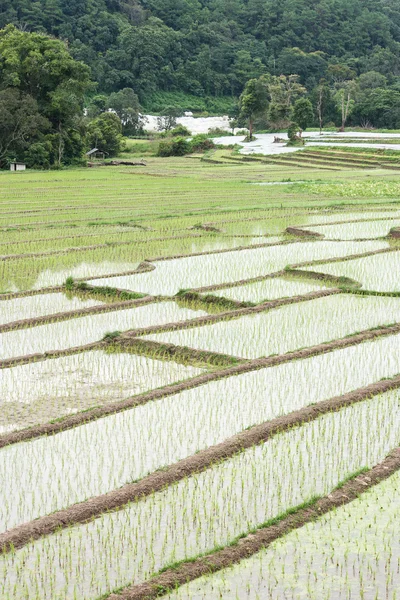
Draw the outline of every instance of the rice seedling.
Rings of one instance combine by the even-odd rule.
[[[184,320],[205,314],[203,311],[196,311],[182,307],[171,301],[153,304],[101,314],[80,317],[66,321],[54,322],[27,329],[11,331],[0,334],[0,360],[11,358],[23,355],[40,354],[52,351],[61,350],[82,346],[103,339],[106,333],[117,330],[121,331],[151,324]]]
[[[229,542],[232,538],[317,495],[324,495],[347,476],[362,467],[376,464],[399,442],[400,426],[397,418],[399,391],[394,391],[324,417],[274,438],[265,444],[251,449],[198,475],[189,478],[136,504],[128,505],[119,511],[107,514],[89,523],[62,531],[0,558],[0,592],[5,600],[17,597],[39,598],[73,597],[91,599],[119,586],[142,581],[151,574],[176,561],[193,556]],[[57,481],[53,479],[48,490],[49,495],[57,489]]]
[[[2,371],[0,382],[0,431],[11,431],[50,421],[69,414],[86,410],[91,407],[110,403],[196,375],[203,371],[192,367],[129,354],[99,351],[92,351],[40,362],[21,365]]]
[[[166,596],[170,600],[217,600],[221,598],[269,598],[275,600],[285,598],[294,600],[303,597],[313,600],[346,600],[350,598],[363,598],[396,600],[398,596],[398,574],[400,555],[398,519],[399,503],[400,473],[396,473],[379,485],[365,492],[360,498],[312,523],[290,533],[258,554],[229,569],[209,577],[205,577],[193,582]]]
[[[240,251],[189,257],[156,262],[156,271],[137,275],[109,278],[109,285],[154,295],[161,294],[175,295],[181,289],[189,289],[241,280],[268,274],[279,271],[289,264],[317,259],[338,257],[366,251],[371,251],[386,247],[386,242],[371,241],[367,242],[344,242],[340,243],[330,242],[310,242],[294,244],[271,246]],[[100,278],[93,281],[93,285],[104,285],[106,281]]]
[[[400,264],[400,252],[393,252],[393,253],[377,255],[363,258],[345,261],[331,264],[327,263],[318,266],[318,270],[330,275],[343,276],[348,277],[361,283],[363,289],[381,292],[400,292],[400,284],[398,276]],[[311,266],[304,269],[311,271],[315,269]]]
[[[0,480],[7,480],[7,486],[0,491],[0,530],[54,511],[88,497],[105,493],[217,443],[252,426],[367,385],[383,378],[390,378],[400,372],[399,334],[315,357],[212,382],[58,434],[4,448],[0,452]],[[97,399],[97,403],[107,402],[198,374],[201,370],[122,354],[103,355],[100,351],[18,367],[6,371],[0,392],[9,393],[4,399],[5,413],[0,422],[9,426],[7,403],[12,403],[12,409],[25,425],[42,420],[47,415],[86,408]],[[56,471],[58,476],[57,491],[49,494],[48,487]],[[17,499],[18,517],[14,518],[15,507],[6,500],[10,493]],[[36,379],[39,387],[33,394],[29,394],[29,382]],[[71,375],[57,376],[58,371],[75,368]],[[11,464],[13,477],[6,476]],[[59,385],[57,396],[54,388]]]
[[[0,534],[20,526],[26,531],[39,526],[36,520],[68,506],[79,512],[86,499],[101,507],[90,521],[76,519],[74,527],[51,528],[0,555],[0,599],[5,600],[97,600],[117,587],[140,582],[172,564],[225,545],[284,513],[327,493],[354,472],[379,462],[399,442],[398,389],[366,399],[367,392],[377,394],[378,382],[400,374],[400,335],[389,335],[337,350],[321,348],[307,358],[281,357],[282,364],[243,360],[302,348],[400,320],[400,299],[339,294],[291,304],[256,314],[209,315],[212,301],[198,299],[210,293],[219,298],[219,310],[240,311],[242,303],[301,295],[330,286],[330,282],[289,277],[284,268],[306,261],[308,268],[358,280],[365,289],[396,291],[397,252],[347,260],[350,255],[397,247],[394,239],[381,239],[400,221],[398,176],[390,170],[317,170],[320,155],[278,165],[243,160],[220,150],[215,165],[195,158],[151,158],[146,166],[0,174],[0,327],[6,325],[0,335],[0,488]],[[388,526],[395,517],[394,486],[378,487],[366,513],[356,503],[289,537],[235,570],[181,589],[178,597],[302,597],[334,600],[395,598],[399,567],[397,543]],[[141,480],[143,496],[112,512],[103,512],[102,495],[123,494],[122,486]],[[210,448],[246,431],[247,444],[197,468],[197,460],[216,451]],[[302,240],[284,233],[289,226],[323,232],[326,240]],[[111,304],[138,294],[160,296],[150,304],[127,308]],[[166,332],[152,335],[121,334],[160,325]],[[179,322],[207,316],[201,326],[179,330]],[[336,397],[359,389],[339,412]],[[271,432],[257,439],[250,437],[253,425]],[[248,280],[279,272],[280,276],[246,284]],[[132,274],[144,260],[151,271]],[[56,315],[88,308],[86,315]],[[313,416],[305,425],[296,411]],[[40,292],[17,297],[2,292]],[[270,423],[286,422],[279,433]],[[96,304],[111,312],[94,314]],[[44,290],[62,285],[65,292]],[[166,480],[174,468],[181,475]],[[16,323],[28,319],[47,319],[39,322]],[[182,460],[195,466],[184,471]],[[202,350],[224,354],[220,358]],[[149,485],[159,477],[158,488]],[[328,261],[318,267],[312,261]],[[93,342],[96,349],[84,351]]]
[[[201,327],[147,335],[146,339],[223,353],[245,358],[254,358],[282,353],[314,345],[345,336],[358,331],[400,321],[400,302],[398,298],[373,297],[354,296],[342,294],[316,299],[310,302],[292,304],[261,313],[243,316],[238,319],[215,323]]]
[[[260,303],[264,301],[269,300],[306,294],[315,291],[328,288],[321,283],[306,281],[294,278],[274,277],[263,281],[237,286],[225,288],[213,292],[214,295],[236,301]]]
[[[52,293],[50,294],[45,294],[12,299],[8,300],[0,300],[0,325],[11,323],[16,321],[51,315],[63,312],[72,311],[101,304],[101,301],[89,298],[84,298],[72,297],[62,293]]]
[[[315,226],[310,229],[323,235],[324,235],[326,239],[338,239],[342,240],[374,238],[379,238],[387,236],[391,228],[398,226],[400,226],[400,219],[391,219],[389,220],[365,221],[350,223],[346,223],[331,225]]]

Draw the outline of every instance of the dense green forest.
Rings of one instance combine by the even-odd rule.
[[[160,130],[168,133],[184,110],[230,115],[233,126],[247,126],[251,130],[289,130],[292,143],[301,143],[301,131],[312,126],[400,128],[400,2],[394,0],[212,0],[0,0],[0,167],[17,158],[26,162],[28,166],[43,168],[81,163],[85,150],[96,146],[112,157],[123,148],[123,135],[143,135],[147,121],[141,115],[146,111],[161,113]],[[164,154],[188,151],[181,140],[171,141],[163,146]]]
[[[182,92],[198,97],[199,104],[185,108],[205,108],[204,99],[213,109],[213,98],[239,96],[247,80],[267,72],[274,75],[299,73],[302,82],[310,92],[326,74],[330,64],[346,64],[356,76],[369,71],[378,72],[388,78],[384,86],[400,86],[400,2],[394,0],[269,0],[0,0],[0,28],[11,22],[26,31],[45,32],[67,41],[72,56],[90,66],[93,80],[98,81],[98,91],[107,94],[128,87],[134,89],[144,107],[154,110],[162,108],[165,93]]]

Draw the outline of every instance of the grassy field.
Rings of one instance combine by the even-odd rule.
[[[400,427],[400,155],[394,151],[344,148],[308,148],[294,154],[246,157],[222,147],[202,155],[165,159],[154,157],[154,141],[130,140],[125,157],[144,158],[147,164],[44,172],[0,173],[0,596],[1,600],[142,600],[159,597],[180,600],[259,598],[331,600],[398,598]]]

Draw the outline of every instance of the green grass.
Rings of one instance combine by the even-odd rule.
[[[257,221],[262,225],[264,234],[279,235],[290,225],[301,225],[306,215],[317,210],[343,212],[363,209],[395,208],[399,206],[400,186],[397,173],[383,170],[362,170],[355,168],[331,172],[320,170],[316,173],[314,166],[270,165],[257,161],[227,161],[222,156],[241,157],[226,149],[217,150],[213,155],[221,164],[206,163],[198,158],[158,158],[144,154],[154,142],[146,140],[130,140],[131,149],[141,149],[148,165],[141,167],[118,167],[68,170],[53,172],[28,171],[20,173],[0,172],[0,255],[22,255],[0,263],[0,293],[15,289],[25,290],[33,287],[63,284],[69,275],[78,278],[86,275],[81,271],[87,264],[88,274],[105,274],[114,268],[117,272],[134,269],[141,261],[150,258],[203,251],[208,248],[226,245],[230,235],[232,246],[247,245],[249,240],[234,236],[245,234],[250,236]],[[292,186],[257,186],[248,184],[256,182],[280,182],[291,180]],[[215,230],[191,229],[211,222]],[[34,252],[34,257],[22,256]]]

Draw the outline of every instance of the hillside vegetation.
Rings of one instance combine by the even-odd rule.
[[[309,91],[325,76],[329,65],[343,63],[352,69],[357,76],[367,71],[376,71],[387,77],[388,84],[397,86],[400,73],[400,5],[393,0],[224,0],[37,0],[0,0],[0,29],[11,22],[28,31],[45,32],[67,41],[73,57],[88,64],[100,92],[109,93],[128,87],[133,87],[146,109],[161,110],[164,105],[163,93],[184,92],[187,108],[219,110],[214,98],[239,95],[248,79],[268,72],[274,75],[297,73]]]

